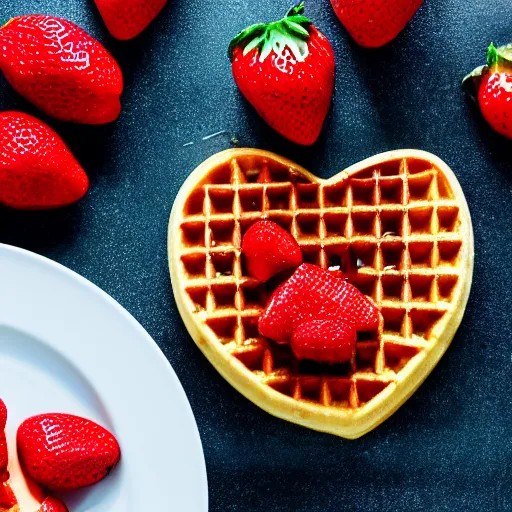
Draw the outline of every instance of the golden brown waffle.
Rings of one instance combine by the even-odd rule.
[[[417,389],[448,347],[462,319],[471,286],[473,265],[473,236],[469,211],[458,181],[448,166],[432,154],[408,149],[382,154],[364,161],[328,180],[321,180],[287,159],[256,149],[234,149],[217,154],[198,167],[185,182],[174,204],[169,227],[169,262],[174,293],[180,313],[193,339],[224,378],[252,401],[274,415],[305,426],[349,438],[358,438],[386,419]],[[377,303],[384,319],[378,331],[358,340],[357,353],[349,365],[328,366],[296,361],[288,345],[278,345],[258,335],[257,322],[272,290],[247,276],[241,252],[241,240],[247,228],[260,218],[270,218],[290,232],[301,246],[305,260],[325,268],[341,266],[349,280]]]

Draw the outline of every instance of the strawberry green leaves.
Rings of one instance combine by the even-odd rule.
[[[464,90],[472,100],[476,102],[478,93],[484,72],[489,69],[483,65],[478,67],[470,73],[464,77],[462,82],[462,86]]]
[[[512,44],[510,44],[497,48],[492,42],[488,49],[487,58],[487,66],[490,68],[497,66],[501,68],[512,68]]]
[[[261,23],[253,25],[243,30],[233,38],[229,46],[228,55],[232,61],[234,49],[238,47],[244,47],[244,56],[256,48],[260,53],[259,61],[264,62],[269,55],[273,52],[277,55],[282,55],[287,47],[297,62],[303,62],[308,55],[309,51],[307,42],[310,35],[308,28],[311,24],[311,20],[303,15],[304,9],[304,2],[302,1],[296,6],[291,8],[283,19],[269,23]]]
[[[512,43],[498,48],[492,42],[487,51],[487,56],[486,65],[479,66],[465,77],[462,82],[462,86],[472,100],[477,101],[477,96],[482,82],[482,78],[492,69],[497,67],[501,70],[507,69],[512,71]]]

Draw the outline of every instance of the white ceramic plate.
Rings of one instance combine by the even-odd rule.
[[[102,424],[114,432],[122,447],[122,462],[105,480],[96,486],[66,496],[65,500],[71,512],[207,512],[208,506],[206,471],[198,430],[186,396],[172,368],[150,336],[120,305],[94,285],[66,268],[47,259],[23,250],[0,244],[0,395],[7,404],[9,413],[7,433],[12,438],[20,421],[32,415],[45,412],[66,412],[87,417]]]

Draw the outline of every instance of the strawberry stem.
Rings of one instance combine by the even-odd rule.
[[[493,43],[492,42],[488,48],[487,57],[487,65],[490,69],[491,68],[498,62],[499,58],[497,49]]]
[[[512,44],[507,45],[497,48],[492,42],[487,49],[487,61],[486,65],[480,66],[465,77],[462,82],[463,87],[472,99],[476,101],[482,80],[482,77],[495,68],[503,69],[502,68],[512,69]]]
[[[504,67],[509,69],[512,68],[512,44],[507,45],[497,48],[492,42],[488,48],[487,57],[487,66],[491,69],[495,67],[503,68]]]
[[[311,20],[304,15],[304,1],[302,1],[287,12],[286,16],[280,20],[269,23],[261,23],[253,25],[243,30],[233,38],[229,46],[228,53],[230,60],[232,60],[235,48],[244,47],[244,55],[255,49],[260,52],[260,62],[262,62],[273,52],[281,56],[287,47],[295,61],[303,62],[309,53],[307,42],[309,38],[309,33],[308,28],[312,24]]]

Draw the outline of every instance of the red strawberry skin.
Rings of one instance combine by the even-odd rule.
[[[5,433],[5,428],[7,420],[7,409],[4,402],[0,398],[0,484],[6,481],[10,477],[7,471],[8,461],[8,454],[7,443]],[[1,497],[0,502],[1,504]]]
[[[77,201],[85,195],[88,189],[89,181],[84,171],[60,137],[49,127],[32,116],[16,112],[2,112],[0,116],[0,204],[16,209],[33,210],[55,208],[65,206]]]
[[[4,402],[0,399],[0,507],[2,508],[9,509],[18,503],[17,502],[16,498],[7,482],[9,478],[9,472],[7,471],[8,459],[8,455],[7,444],[5,434],[5,428],[7,420],[7,409]]]
[[[17,433],[17,442],[20,461],[25,470],[37,483],[51,490],[71,490],[95,484],[107,476],[120,459],[120,447],[114,436],[103,427],[87,419],[67,414],[43,414],[25,420],[20,426]]]
[[[233,47],[231,55],[233,76],[237,85],[244,96],[253,106],[266,123],[283,136],[295,143],[307,146],[314,144],[319,136],[325,119],[328,113],[334,88],[335,68],[334,52],[328,40],[314,25],[305,23],[305,29],[309,34],[305,43],[309,53],[301,62],[286,45],[288,38],[285,34],[280,40],[280,45],[283,49],[280,55],[274,49],[263,59],[263,49],[255,48],[244,55],[247,39]]]
[[[298,267],[302,262],[302,253],[298,244],[291,234],[286,231],[276,223],[268,220],[263,220],[257,222],[251,226],[245,234],[242,241],[242,253],[244,254],[249,274],[260,281],[264,282],[280,272],[292,268]]]
[[[336,319],[352,323],[357,331],[371,331],[378,327],[380,319],[379,311],[372,301],[365,296],[351,284],[333,275],[328,271],[311,264],[303,263],[288,280],[279,287],[271,297],[266,309],[259,319],[258,327],[261,335],[281,343],[289,341],[295,328],[300,325],[311,320]]]
[[[473,100],[477,101],[483,116],[490,126],[498,133],[509,139],[512,139],[512,43],[498,48],[492,42],[487,51],[487,64],[479,67],[465,77],[462,84]]]
[[[137,36],[148,27],[148,26],[158,15],[167,3],[167,0],[95,0],[98,9],[108,29],[112,36],[120,40],[128,40]]]
[[[8,462],[8,456],[7,445],[5,435],[5,428],[7,420],[7,409],[4,402],[0,398],[0,482],[2,482],[2,473],[6,471]]]
[[[9,509],[17,504],[17,500],[10,486],[5,482],[0,482],[0,508],[5,509]]]
[[[120,96],[123,90],[123,78],[120,68],[114,59],[101,44],[76,25],[64,19],[41,15],[28,15],[14,18],[0,29],[0,68],[8,81],[14,89],[44,112],[60,120],[88,124],[104,124],[116,120],[121,111]]]
[[[306,359],[326,363],[343,363],[349,361],[355,349],[357,334],[354,325],[348,322],[321,319],[306,322],[298,326],[294,331],[291,340],[291,347],[297,359]]]
[[[47,497],[39,509],[39,512],[68,512],[67,508],[61,501],[57,499],[52,497]]]
[[[338,17],[353,38],[359,45],[369,48],[375,48],[383,46],[396,38],[409,22],[422,4],[424,0],[331,0],[332,5]]]
[[[484,76],[478,94],[478,100],[481,111],[484,117],[491,127],[498,133],[512,140],[512,71],[499,71],[497,70]]]

